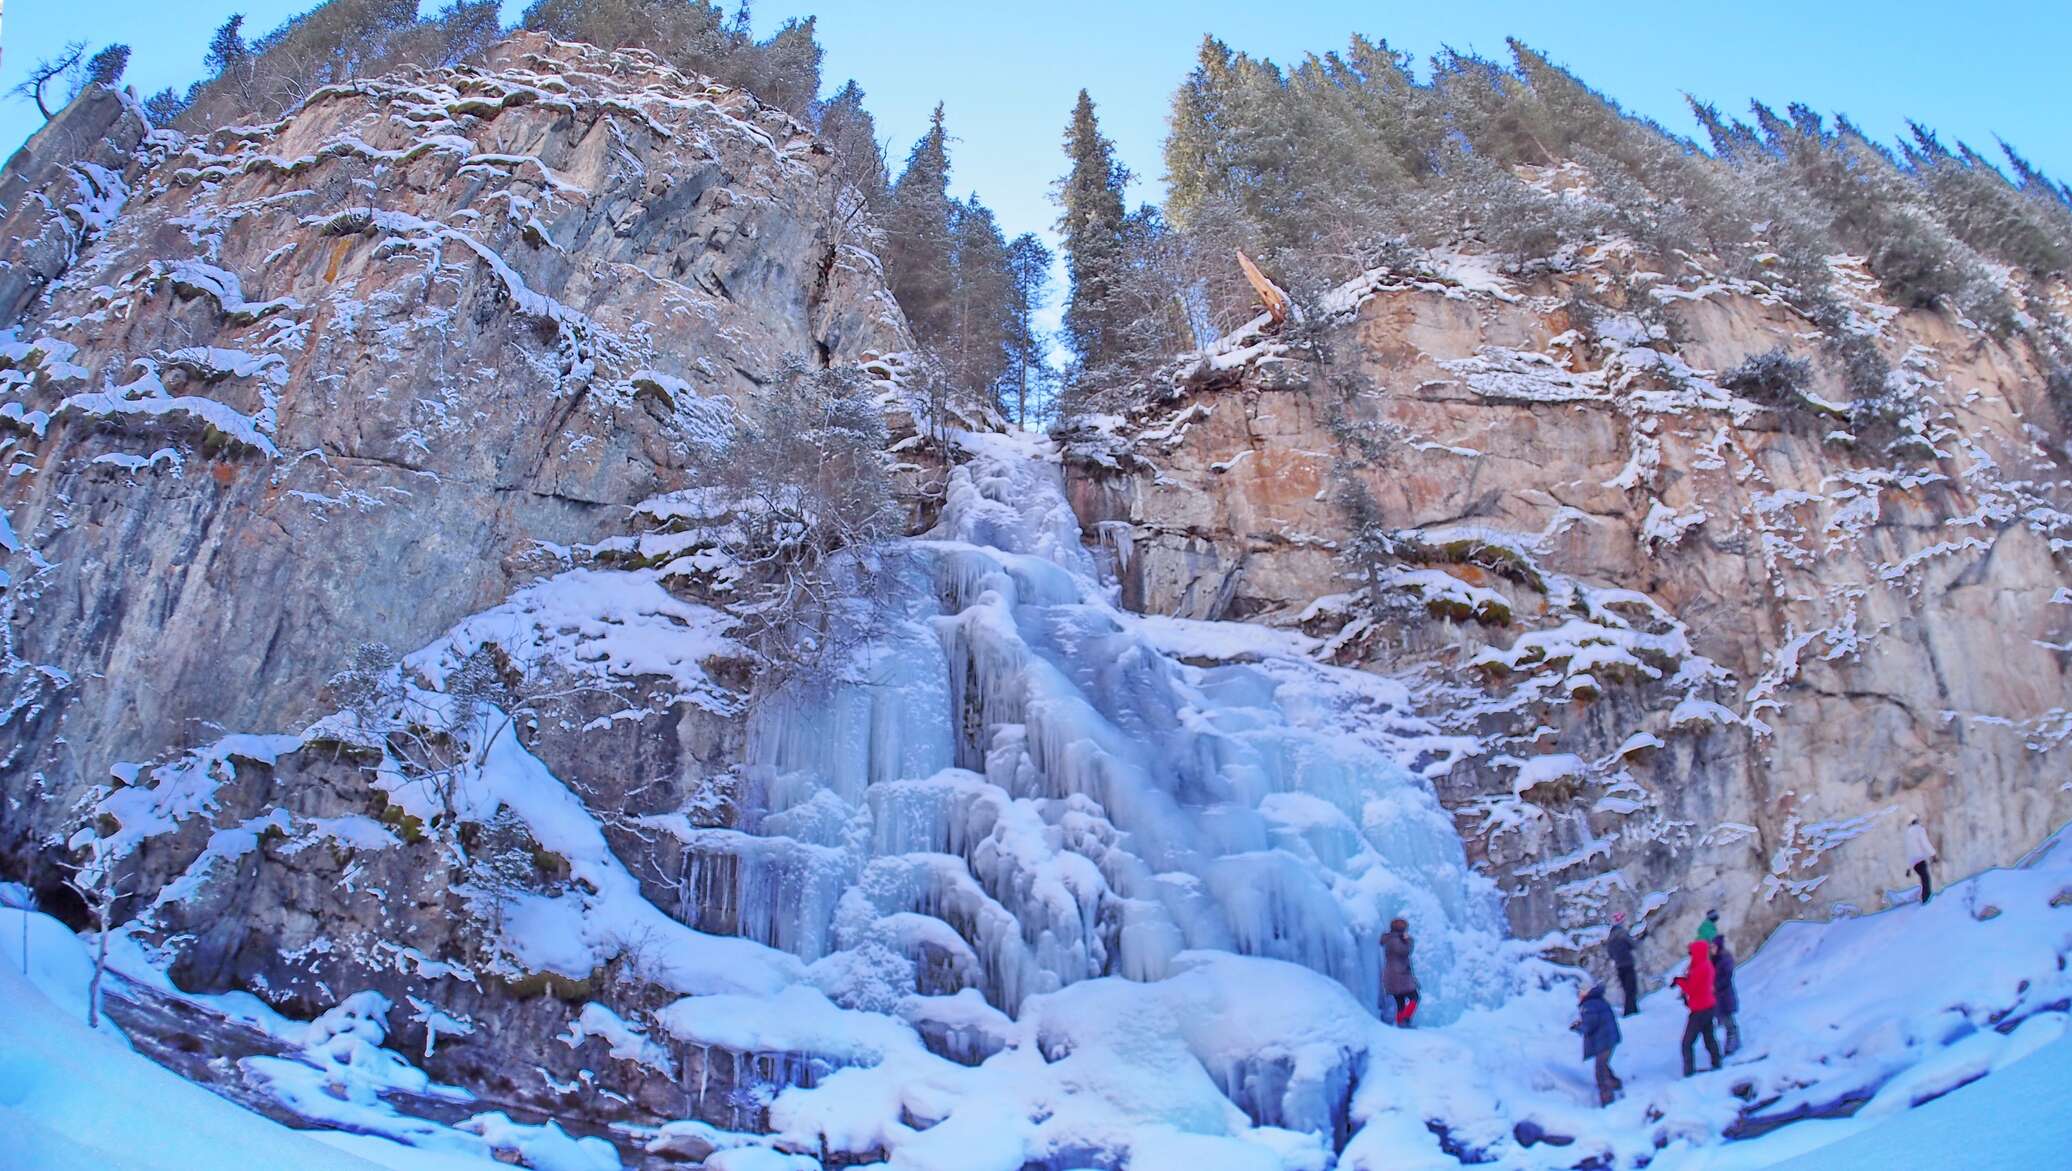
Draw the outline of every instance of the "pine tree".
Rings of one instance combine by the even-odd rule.
[[[115,86],[126,68],[132,51],[127,45],[113,44],[102,49],[89,59],[86,65],[86,83],[92,85]]]
[[[2008,142],[1995,138],[2013,171],[2017,188],[2030,197],[2057,203],[2062,206],[2072,207],[2072,186],[2054,180],[2037,169]]]
[[[187,107],[189,99],[171,87],[165,87],[144,100],[143,104],[147,117],[154,127],[168,127]]]
[[[219,76],[248,59],[251,52],[241,33],[243,20],[243,14],[232,14],[213,34],[204,57],[204,65],[212,75]]]
[[[1054,257],[1052,252],[1034,233],[1024,233],[1009,244],[1007,259],[1013,293],[1006,335],[1007,364],[1000,409],[1019,426],[1027,427],[1032,420],[1045,415],[1054,392],[1055,374],[1045,353],[1045,340],[1034,318],[1047,299]]]
[[[1958,305],[1967,300],[1966,286],[1974,278],[1961,246],[1919,206],[1916,185],[1906,182],[1890,152],[1872,143],[1844,118],[1830,128],[1820,114],[1794,102],[1783,117],[1759,102],[1751,106],[1766,149],[1782,162],[1789,178],[1827,217],[1829,229],[1841,245],[1864,256],[1889,295],[1908,307],[1932,308],[1946,300]]]
[[[942,105],[936,106],[929,129],[911,150],[905,167],[888,196],[882,221],[888,282],[932,368],[943,398],[1000,404],[1007,398],[1017,365],[1016,344],[1021,295],[1012,254],[993,214],[975,195],[959,202],[948,197],[949,143]]]
[[[752,41],[745,11],[738,11],[731,22],[718,5],[705,0],[534,0],[522,13],[520,26],[608,48],[636,47],[653,52],[678,70],[707,75],[723,83],[754,91],[761,75],[763,50]]]
[[[1908,123],[1914,141],[1900,145],[1907,170],[1923,186],[1936,214],[1959,238],[1974,249],[2000,257],[2036,276],[2072,272],[2072,239],[2066,235],[2064,217],[2052,217],[2046,204],[2024,197],[2020,190],[1969,146],[1961,143],[1956,153],[1946,148],[1931,130],[1917,122]]]
[[[253,41],[245,40],[242,15],[229,18],[214,33],[204,60],[210,76],[189,87],[183,96],[171,89],[152,96],[145,108],[161,125],[175,116],[201,129],[235,120],[276,116],[322,85],[378,74],[407,64],[434,67],[452,64],[484,51],[502,34],[497,0],[453,0],[420,19],[416,0],[326,0]],[[624,6],[646,0],[606,0]]]
[[[1227,76],[1220,86],[1218,115],[1222,140],[1218,153],[1224,169],[1223,193],[1240,208],[1249,222],[1283,243],[1301,234],[1298,225],[1282,215],[1307,189],[1306,177],[1291,171],[1299,159],[1297,124],[1302,112],[1289,98],[1287,80],[1273,62],[1239,54],[1230,59]]]
[[[1206,35],[1198,54],[1198,64],[1175,93],[1164,150],[1168,194],[1166,210],[1176,223],[1187,227],[1193,213],[1224,192],[1224,178],[1218,142],[1221,96],[1229,73],[1230,51],[1222,42]]]
[[[1339,543],[1338,560],[1343,577],[1360,583],[1359,595],[1368,614],[1378,616],[1385,610],[1385,594],[1381,585],[1385,570],[1401,558],[1399,540],[1363,479],[1364,464],[1342,461],[1332,468],[1330,497],[1343,519],[1348,535]]]
[[[939,359],[957,387],[997,405],[1009,366],[1009,337],[1013,314],[1014,288],[1007,244],[994,216],[974,195],[952,206],[951,239],[951,310],[948,333],[939,347]]]
[[[1391,206],[1415,182],[1397,147],[1403,129],[1399,112],[1389,108],[1387,99],[1371,100],[1362,86],[1363,79],[1336,54],[1309,57],[1289,75],[1288,88],[1296,113],[1291,139],[1293,176],[1308,176],[1306,182],[1294,178],[1283,211],[1293,243],[1310,244],[1331,241],[1340,251],[1354,247],[1358,236],[1398,217]]]
[[[1495,61],[1446,49],[1433,59],[1433,85],[1458,129],[1478,153],[1506,164],[1550,165],[1560,161],[1557,149],[1563,138],[1555,115],[1539,100],[1525,80]]]
[[[1344,72],[1340,84],[1352,93],[1355,105],[1393,161],[1393,169],[1400,170],[1412,183],[1430,175],[1432,157],[1449,129],[1426,88],[1418,84],[1412,75],[1410,55],[1391,49],[1385,41],[1371,41],[1356,34],[1351,39],[1342,64]]]
[[[2003,143],[2007,163],[1992,165],[1966,146],[1946,150],[1922,127],[1896,152],[1842,118],[1824,118],[1806,106],[1752,106],[1749,121],[1728,118],[1694,97],[1690,105],[1710,149],[1631,114],[1543,55],[1514,40],[1509,62],[1445,50],[1432,59],[1430,82],[1418,83],[1405,56],[1356,36],[1342,54],[1309,55],[1288,71],[1204,37],[1196,65],[1174,94],[1165,149],[1170,225],[1126,230],[1113,282],[1088,281],[1088,257],[1067,238],[1075,286],[1069,326],[1081,326],[1089,290],[1120,288],[1122,329],[1135,353],[1150,353],[1156,336],[1177,336],[1175,306],[1198,345],[1251,314],[1252,297],[1229,256],[1239,246],[1279,273],[1338,281],[1386,257],[1470,240],[1516,264],[1559,263],[1562,248],[1620,238],[1659,262],[1708,264],[1783,291],[1820,326],[1854,396],[1870,404],[1883,397],[1890,367],[1876,345],[1852,335],[1826,259],[1838,251],[1863,255],[1892,303],[1926,311],[1948,309],[2000,333],[2033,332],[2023,319],[2040,320],[2038,291],[1994,279],[1983,258],[2005,261],[2033,278],[2072,271],[2072,189],[2041,173]],[[1532,168],[1571,167],[1579,180],[1553,189]],[[1087,366],[1082,328],[1067,334]]]
[[[1071,170],[1059,183],[1058,200],[1063,211],[1058,222],[1072,283],[1064,316],[1064,336],[1081,370],[1099,368],[1119,356],[1122,326],[1120,294],[1125,264],[1123,236],[1126,216],[1122,193],[1130,173],[1115,159],[1113,145],[1100,131],[1089,94],[1081,90],[1063,142]]]
[[[915,144],[888,200],[883,222],[887,242],[885,260],[889,284],[919,341],[934,349],[949,340],[954,282],[951,253],[952,201],[948,194],[949,164],[943,106],[939,103],[933,113],[929,130]]]
[[[1192,327],[1192,308],[1188,303],[1193,291],[1187,269],[1187,243],[1172,229],[1157,206],[1146,202],[1126,219],[1123,232],[1122,347],[1125,363],[1141,366],[1159,362],[1201,339]],[[1222,270],[1237,271],[1226,253]]]
[[[877,139],[874,119],[864,106],[864,92],[852,78],[830,97],[815,104],[813,118],[820,142],[835,158],[835,175],[861,194],[865,203],[873,208],[882,205],[887,196],[888,180],[885,161]]]
[[[772,37],[760,46],[760,84],[751,87],[761,101],[778,106],[803,119],[809,116],[820,88],[823,51],[815,38],[815,17],[809,16],[801,20],[790,20]]]
[[[414,63],[430,66],[450,65],[477,57],[498,41],[503,34],[498,0],[453,0],[423,22],[423,45],[406,56]]]

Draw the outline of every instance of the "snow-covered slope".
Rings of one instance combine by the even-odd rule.
[[[2066,1037],[2072,978],[2060,967],[2072,945],[2072,846],[2061,835],[2024,866],[1959,883],[1934,902],[1857,920],[1790,926],[1740,968],[1744,1051],[1725,1071],[1679,1080],[1674,1047],[1683,1016],[1667,991],[1648,997],[1614,1058],[1628,1093],[1610,1109],[1597,1109],[1567,1021],[1574,1002],[1568,974],[1532,964],[1549,985],[1430,1031],[1382,1027],[1336,985],[1287,963],[1195,956],[1159,983],[1096,979],[1040,1001],[1002,1038],[1009,1047],[972,1068],[929,1058],[884,1016],[833,1013],[810,996],[715,1002],[706,1011],[743,1029],[785,1027],[824,1046],[878,1046],[883,1058],[777,1099],[778,1136],[758,1141],[682,1124],[664,1132],[737,1146],[710,1167],[810,1167],[815,1161],[771,1149],[880,1149],[891,1168],[1019,1171],[1023,1167],[1113,1166],[1126,1149],[1129,1168],[1325,1168],[1333,1165],[1319,1134],[1331,1127],[1329,1095],[1290,1098],[1289,1129],[1251,1126],[1215,1085],[1214,1065],[1279,1053],[1295,1083],[1334,1054],[1359,1054],[1339,1167],[1372,1171],[1482,1163],[1509,1168],[1648,1167],[1673,1171],[1741,1171],[1762,1166],[2050,1168],[2072,1138],[2072,1038]],[[602,1144],[498,1119],[457,1128],[402,1121],[392,1110],[340,1094],[331,1122],[402,1139],[293,1132],[213,1097],[81,1023],[90,962],[83,946],[49,918],[0,911],[0,1105],[22,1167],[186,1170],[238,1165],[436,1169],[484,1168],[496,1148],[540,1168],[607,1169],[619,1163]],[[1750,1132],[1798,1113],[1809,1117],[1723,1146],[1722,1129]],[[293,1060],[318,1085],[327,1061],[318,1047]],[[253,1010],[247,1003],[201,1000],[200,1008]],[[31,976],[21,976],[24,930]]]
[[[2065,1108],[2072,1099],[2072,1040],[2058,1039],[2009,1067],[1997,1067],[1993,1079],[1971,1083],[1905,1114],[1861,1128],[1855,1134],[1778,1165],[1781,1171],[1886,1171],[1901,1167],[1961,1167],[1976,1171],[2031,1171],[2063,1165],[2072,1142],[2072,1123]],[[1725,1159],[1712,1164],[1723,1168]]]
[[[305,1135],[243,1109],[163,1069],[132,1050],[111,1023],[93,1031],[85,1026],[86,991],[93,963],[82,944],[52,918],[7,908],[0,910],[0,1086],[0,1122],[4,1122],[6,1166],[24,1171],[193,1171],[230,1166],[292,1167],[309,1171],[365,1171],[380,1166],[419,1171],[494,1166],[486,1157],[463,1161],[336,1133]]]

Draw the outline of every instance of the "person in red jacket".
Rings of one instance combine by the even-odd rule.
[[[1689,945],[1689,966],[1685,974],[1675,980],[1689,1011],[1681,1045],[1684,1077],[1691,1077],[1695,1074],[1694,1043],[1702,1036],[1713,1070],[1718,1070],[1723,1062],[1714,1024],[1716,1003],[1715,972],[1706,942],[1694,940]]]

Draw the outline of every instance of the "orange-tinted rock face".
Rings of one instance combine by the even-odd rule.
[[[1765,406],[1722,389],[1718,378],[1748,357],[1780,347],[1812,363],[1812,398],[1846,408],[1850,397],[1814,326],[1763,286],[1620,272],[1610,256],[1569,275],[1510,286],[1486,277],[1370,283],[1355,314],[1335,327],[1336,353],[1367,381],[1352,397],[1293,355],[1217,389],[1192,389],[1110,428],[1101,459],[1068,442],[1073,504],[1116,556],[1127,603],[1148,611],[1297,625],[1332,637],[1332,654],[1415,682],[1425,713],[1469,747],[1456,756],[1405,746],[1456,813],[1473,855],[1510,891],[1513,927],[1523,934],[1589,927],[1617,908],[1681,929],[1716,905],[1730,926],[1761,933],[1782,919],[1873,909],[1906,892],[1900,830],[1919,814],[1954,872],[2011,862],[2072,812],[2066,781],[2072,693],[2064,672],[2072,614],[2062,542],[2072,537],[2061,430],[2034,354],[1945,316],[1878,305],[1851,260],[1834,260],[1935,451],[1887,450],[1887,436],[1850,434],[1843,410]],[[1367,614],[1364,571],[1338,556],[1349,525],[1330,488],[1347,464],[1370,492],[1399,550],[1382,569],[1383,612]],[[1593,313],[1572,308],[1578,291],[1602,302]]]

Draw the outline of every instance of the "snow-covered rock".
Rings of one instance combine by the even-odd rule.
[[[65,846],[97,837],[120,868],[121,914],[190,990],[248,989],[305,1018],[364,988],[380,994],[388,1043],[457,1082],[512,1082],[520,1100],[566,1101],[595,1064],[630,1088],[673,1054],[626,1062],[627,1036],[577,1028],[584,1005],[640,953],[663,995],[764,990],[799,977],[802,961],[747,940],[698,938],[665,890],[682,851],[640,857],[634,817],[679,812],[738,767],[744,661],[724,616],[656,572],[607,555],[650,527],[632,506],[693,487],[693,457],[792,355],[820,363],[878,362],[913,348],[864,233],[838,223],[832,158],[803,125],[742,91],[680,73],[645,52],[616,53],[518,33],[471,66],[361,79],[317,91],[276,122],[188,136],[145,128],[133,101],[97,88],[82,96],[0,174],[0,443],[12,473],[0,484],[0,794],[4,867],[54,891]],[[470,656],[541,675],[570,694],[553,720],[484,739],[479,792],[437,792],[385,770],[325,685],[372,641],[409,651],[412,683],[433,698]],[[532,887],[524,898],[465,879],[456,829],[504,816],[525,824],[499,846]],[[526,948],[502,948],[476,915],[536,925]],[[665,1080],[648,1078],[651,1107],[681,1099]]]

